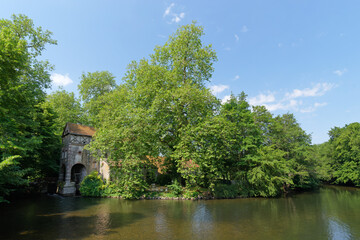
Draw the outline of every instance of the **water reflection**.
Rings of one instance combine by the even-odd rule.
[[[58,198],[48,197],[32,200],[19,201],[7,206],[0,206],[0,239],[219,239],[223,240],[228,239],[360,239],[360,191],[356,189],[327,187],[317,192],[300,194],[290,198],[270,199],[246,199],[202,201],[127,201],[116,199]]]
[[[333,219],[329,219],[329,239],[336,240],[344,240],[353,239],[351,235],[351,233],[349,227],[345,224],[337,220]]]
[[[212,234],[212,230],[214,229],[213,224],[212,224],[214,221],[212,217],[211,212],[207,209],[207,205],[203,202],[199,204],[198,203],[195,210],[193,214],[192,223],[192,231],[194,235],[195,239],[207,239],[211,238]]]

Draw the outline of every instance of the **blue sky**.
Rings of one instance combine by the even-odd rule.
[[[209,86],[219,99],[225,99],[232,93],[236,95],[243,91],[247,94],[251,104],[264,105],[275,115],[289,112],[294,114],[304,130],[312,135],[313,143],[320,143],[328,140],[327,132],[334,126],[342,126],[360,120],[360,89],[358,77],[360,73],[360,13],[360,1],[339,1],[332,0],[302,1],[298,0],[276,1],[120,1],[113,0],[93,1],[60,0],[56,1],[1,0],[0,17],[9,19],[12,14],[25,14],[34,20],[34,24],[54,32],[53,38],[59,41],[57,46],[49,46],[43,56],[56,66],[51,78],[55,81],[52,89],[57,90],[57,85],[62,85],[65,90],[77,92],[77,85],[83,72],[108,70],[116,76],[119,84],[130,61],[146,58],[152,53],[155,46],[164,44],[169,36],[181,25],[188,24],[195,20],[204,27],[205,35],[202,42],[212,45],[218,56],[213,76]]]

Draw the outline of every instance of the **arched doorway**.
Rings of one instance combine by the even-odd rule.
[[[87,174],[86,173],[86,169],[84,165],[82,164],[74,164],[71,170],[71,181],[74,182],[75,182],[76,191],[76,195],[80,194],[79,190],[80,186],[80,184]]]

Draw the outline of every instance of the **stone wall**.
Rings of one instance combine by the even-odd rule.
[[[60,189],[59,193],[63,195],[74,195],[78,187],[75,182],[75,176],[77,173],[77,177],[81,176],[80,182],[85,175],[74,172],[74,166],[79,164],[83,166],[86,171],[86,175],[90,174],[93,171],[98,171],[102,175],[104,179],[109,179],[110,175],[110,170],[108,165],[105,160],[98,162],[93,158],[88,150],[84,149],[85,146],[90,143],[92,137],[86,136],[80,136],[68,134],[63,139],[63,147],[60,162],[59,181],[62,182],[64,178],[64,167],[65,169],[65,181],[64,186]]]

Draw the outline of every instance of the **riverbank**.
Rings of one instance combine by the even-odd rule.
[[[309,193],[319,191],[320,188],[345,188],[350,189],[359,190],[360,188],[353,186],[340,185],[336,184],[323,183],[314,189],[302,190],[304,189],[296,190],[290,190],[284,194],[280,196],[274,197],[270,197],[252,196],[248,194],[244,194],[240,195],[241,190],[238,189],[236,185],[223,185],[227,187],[221,188],[217,188],[217,192],[212,193],[208,190],[204,189],[195,191],[188,189],[183,188],[183,194],[176,196],[164,186],[158,186],[158,188],[151,188],[151,191],[148,191],[144,194],[132,200],[189,200],[193,201],[202,200],[209,200],[232,199],[259,198],[269,199],[280,198],[285,198],[304,193]],[[101,196],[83,196],[85,197],[108,198],[129,199],[123,197],[119,195],[103,195]],[[229,187],[233,189],[229,192]]]

